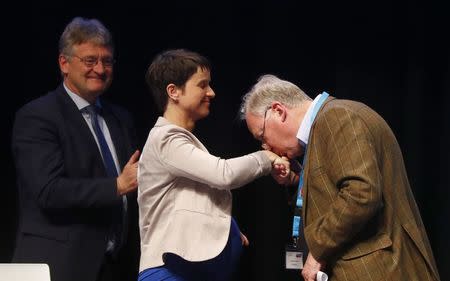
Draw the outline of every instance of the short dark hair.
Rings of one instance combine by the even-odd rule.
[[[153,96],[155,102],[160,113],[164,112],[167,106],[168,98],[166,91],[166,86],[172,83],[179,87],[183,87],[190,77],[196,73],[198,68],[199,67],[205,70],[211,70],[211,64],[207,58],[195,52],[184,49],[175,49],[171,50],[167,50],[157,54],[148,68],[145,77],[146,82]]]

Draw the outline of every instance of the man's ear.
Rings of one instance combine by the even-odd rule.
[[[277,101],[273,101],[271,105],[271,109],[276,115],[276,116],[280,118],[282,122],[284,122],[287,116],[287,110],[286,106],[282,104],[283,103]]]
[[[176,102],[178,101],[179,97],[179,93],[178,88],[175,84],[171,83],[166,87],[166,91],[170,99]]]
[[[67,57],[61,54],[60,54],[58,58],[58,62],[60,69],[63,74],[67,74],[69,70],[68,71],[69,63],[70,63]]]

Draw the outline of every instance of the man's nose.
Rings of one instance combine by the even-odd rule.
[[[98,60],[96,64],[95,64],[93,69],[94,69],[95,72],[100,73],[104,73],[106,69],[105,65],[103,64],[102,60]]]

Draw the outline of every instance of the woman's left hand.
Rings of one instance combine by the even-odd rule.
[[[249,241],[245,235],[241,232],[240,231],[240,235],[242,243],[243,246],[247,246],[249,245]]]

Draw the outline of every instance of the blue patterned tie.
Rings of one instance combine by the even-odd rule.
[[[105,138],[104,134],[99,125],[98,116],[99,108],[94,105],[90,105],[85,108],[89,113],[92,126],[97,137],[106,171],[109,177],[117,177],[118,175],[116,167],[110,150]],[[111,232],[108,239],[112,244],[107,246],[107,252],[111,252],[115,255],[120,248],[121,241],[125,238],[121,236],[125,233],[123,231],[124,215],[123,210],[123,206],[121,203],[120,208],[116,208],[113,214],[113,224]]]
[[[97,113],[98,109],[95,105],[90,105],[86,107],[86,108],[90,115],[91,123],[97,138],[101,151],[102,157],[103,155],[103,160],[107,174],[111,177],[117,177],[118,175],[117,171],[112,155],[105,138],[103,133],[99,126],[98,117]]]

